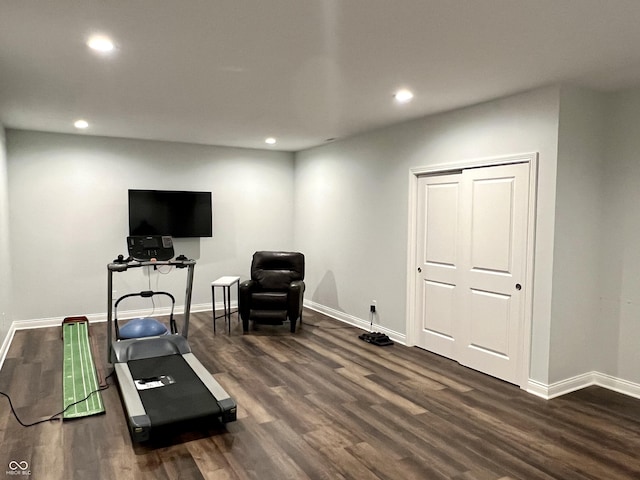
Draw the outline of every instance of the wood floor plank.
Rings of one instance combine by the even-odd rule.
[[[245,389],[239,381],[227,374],[219,374],[214,377],[227,392],[233,392],[233,397],[238,405],[238,409],[237,418],[242,419],[250,416],[258,423],[263,423],[270,422],[276,419],[269,410],[268,406],[255,397],[255,389],[250,392]]]
[[[417,459],[421,464],[428,466],[434,478],[449,478],[459,472],[464,465],[455,463],[447,451],[448,445],[437,446],[430,442],[427,432],[416,435],[408,430],[402,428],[402,424],[395,419],[389,421],[389,417],[379,412],[386,413],[396,406],[390,405],[375,405],[370,408],[354,409],[353,413],[363,422],[367,422],[388,438],[388,442],[394,443],[402,459],[409,457]],[[419,415],[411,417],[415,421]]]
[[[405,410],[408,415],[415,415],[426,412],[426,410],[415,403],[397,394],[393,390],[382,388],[377,383],[366,376],[359,375],[358,372],[345,367],[336,370],[339,374],[349,379],[372,394],[376,394],[386,401],[394,404]]]
[[[406,455],[406,451],[403,445],[398,444],[393,442],[393,435],[389,437],[387,428],[380,429],[375,423],[370,421],[368,412],[364,411],[370,406],[361,402],[348,403],[337,405],[333,405],[330,397],[319,395],[310,395],[306,397],[311,402],[330,419],[331,423],[332,429],[345,431],[354,436],[360,441],[365,441],[381,451],[385,451],[385,455],[391,460],[396,461],[402,459]]]
[[[398,465],[402,464],[403,479],[408,480],[423,480],[426,478],[434,478],[438,474],[431,469],[427,471],[423,468],[414,468],[416,464],[410,464],[402,463],[402,459],[395,461],[389,458],[385,452],[375,448],[366,442],[361,442],[347,449],[356,459],[365,465],[375,474],[377,478],[384,479],[393,480],[397,479],[399,470]]]
[[[272,438],[278,439],[280,446],[293,461],[311,478],[316,479],[331,480],[344,477],[340,471],[332,464],[328,464],[319,449],[313,447],[312,442],[309,442],[315,435],[308,434],[302,435],[292,429],[287,422],[281,421],[275,421],[262,426],[268,431]],[[334,433],[331,438],[336,438]]]
[[[0,464],[28,461],[32,479],[225,479],[236,480],[315,479],[594,480],[640,479],[640,401],[595,386],[546,402],[514,386],[475,372],[437,355],[397,344],[380,348],[357,339],[361,331],[342,324],[320,314],[305,310],[304,324],[293,335],[284,327],[262,327],[245,335],[234,313],[230,336],[224,328],[213,334],[210,312],[192,314],[190,345],[196,356],[238,403],[238,420],[224,427],[210,424],[195,425],[191,430],[170,432],[145,444],[132,444],[117,387],[110,378],[111,387],[103,392],[106,414],[70,421],[48,422],[28,428],[21,427],[10,412],[7,400],[0,397]],[[61,410],[62,341],[59,327],[17,331],[0,372],[0,390],[10,394],[22,419],[29,423]],[[98,361],[106,359],[104,323],[90,326],[99,347]]]
[[[345,478],[355,480],[376,480],[381,479],[373,471],[361,462],[345,448],[340,446],[329,446],[321,448],[321,451],[326,457],[328,461],[340,466],[341,472]]]

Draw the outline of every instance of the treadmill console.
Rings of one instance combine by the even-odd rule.
[[[128,250],[130,257],[137,261],[149,261],[153,259],[160,261],[167,261],[173,258],[175,254],[171,236],[129,236],[127,239]]]

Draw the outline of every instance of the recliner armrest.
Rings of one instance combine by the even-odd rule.
[[[303,293],[305,289],[305,284],[303,280],[295,280],[290,283],[290,291],[293,292],[299,292]]]
[[[251,292],[257,287],[257,283],[253,280],[249,279],[249,280],[244,281],[239,284],[239,289],[238,308],[240,315],[243,320],[249,318],[250,308]]]
[[[302,311],[303,301],[303,296],[305,289],[305,285],[304,281],[300,280],[296,280],[291,282],[289,289],[288,302],[288,308],[289,318],[295,319],[299,317]]]
[[[253,280],[249,279],[244,281],[239,284],[240,289],[254,289],[257,284],[257,282]]]

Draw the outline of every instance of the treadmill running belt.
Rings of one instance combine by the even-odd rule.
[[[128,365],[134,381],[138,387],[138,393],[153,427],[220,414],[221,410],[215,398],[192,369],[181,356],[176,354],[165,356],[128,361]]]

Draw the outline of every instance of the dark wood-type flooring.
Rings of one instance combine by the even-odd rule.
[[[294,335],[287,327],[262,327],[244,336],[234,315],[232,334],[228,335],[218,319],[218,334],[213,336],[210,313],[193,314],[189,340],[195,354],[239,404],[238,420],[225,427],[203,424],[184,432],[171,432],[147,444],[131,444],[117,387],[113,385],[102,393],[107,413],[103,415],[68,421],[49,422],[27,428],[21,427],[10,412],[8,401],[0,396],[0,475],[7,478],[56,479],[308,479],[525,479],[640,479],[640,401],[595,386],[547,402],[512,386],[420,349],[401,346],[375,347],[356,338],[361,331],[309,311],[305,313],[305,325]],[[31,422],[61,410],[62,344],[59,327],[17,331],[0,374],[0,390],[10,395],[23,422]],[[101,350],[97,362],[105,366],[105,322],[90,326]],[[14,462],[28,462],[28,475],[17,476]]]

